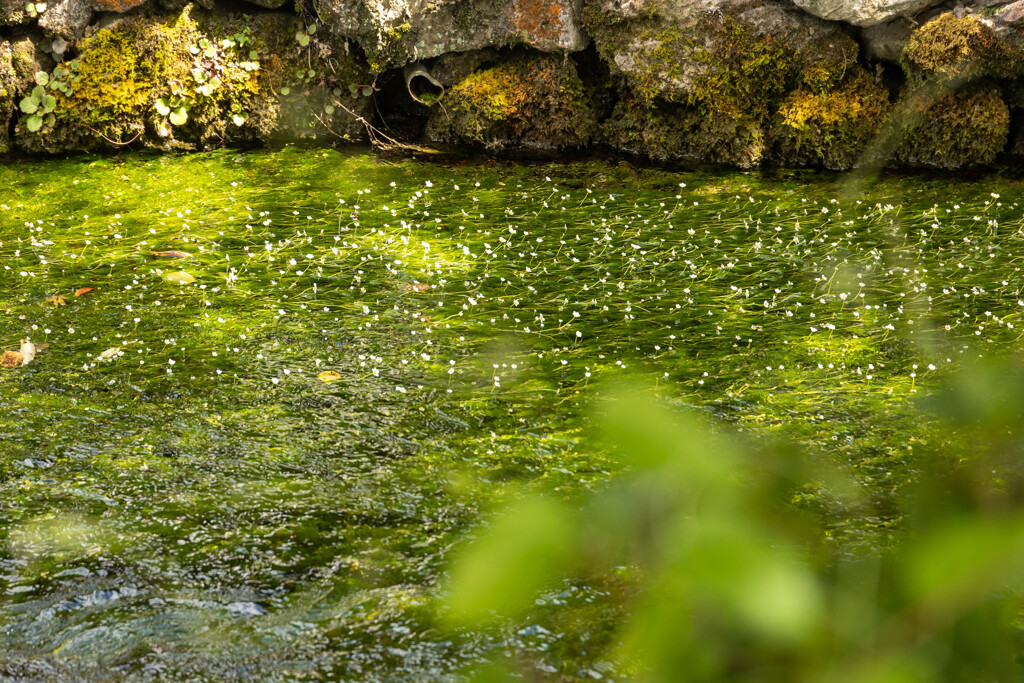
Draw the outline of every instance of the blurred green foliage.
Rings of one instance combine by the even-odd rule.
[[[642,389],[602,391],[601,441],[621,459],[629,472],[579,506],[537,497],[524,499],[500,516],[455,562],[449,577],[446,613],[452,627],[476,626],[528,614],[538,590],[568,576],[590,580],[630,568],[636,578],[631,589],[611,596],[628,616],[592,657],[615,663],[616,679],[655,681],[820,681],[837,682],[1001,681],[1021,679],[1020,602],[1024,574],[1024,475],[1020,429],[1024,407],[1024,370],[1019,363],[990,361],[969,367],[919,405],[921,413],[948,426],[948,438],[939,446],[914,452],[911,494],[902,501],[904,525],[899,542],[887,548],[849,548],[828,540],[825,508],[806,509],[804,491],[827,491],[835,505],[857,505],[858,489],[834,469],[791,447],[747,441],[724,424],[711,424],[661,405]],[[528,661],[511,661],[477,672],[480,682],[535,678]]]

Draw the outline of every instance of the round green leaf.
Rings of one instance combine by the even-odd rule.
[[[286,86],[280,89],[281,94],[285,96],[289,95],[290,93],[290,88]]]
[[[34,114],[40,106],[40,101],[33,96],[29,96],[22,99],[20,103],[20,108],[23,113],[30,114]]]
[[[184,125],[187,120],[187,112],[184,107],[178,107],[170,113],[169,119],[172,124],[178,126]]]
[[[335,112],[335,106],[329,104],[325,106],[325,113],[330,116],[334,114]]]
[[[55,108],[56,104],[56,100],[54,96],[50,95],[46,95],[43,101],[44,112],[48,113],[52,112]]]
[[[26,122],[26,126],[29,131],[35,133],[41,128],[43,121],[42,117],[38,115],[32,115],[27,118]]]

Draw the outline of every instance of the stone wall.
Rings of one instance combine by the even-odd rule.
[[[1015,132],[1024,109],[1023,0],[1011,4],[990,0],[954,7],[937,0],[361,0],[259,0],[221,4],[219,0],[64,0],[46,3],[0,0],[0,119],[0,153],[49,153],[126,148],[197,149],[301,138],[466,145],[493,150],[616,150],[664,161],[692,161],[750,168],[765,165],[804,165],[843,170],[863,163],[951,168],[983,166],[1024,149]]]

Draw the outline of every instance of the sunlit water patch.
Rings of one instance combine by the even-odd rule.
[[[597,388],[641,375],[668,401],[734,422],[751,433],[794,439],[847,469],[868,494],[857,510],[829,510],[836,543],[881,544],[900,527],[893,500],[914,474],[914,449],[946,437],[911,414],[907,405],[970,355],[1018,351],[1024,290],[1021,274],[1022,210],[1015,181],[885,180],[860,200],[841,200],[837,179],[672,173],[599,164],[504,166],[388,162],[367,154],[287,150],[279,152],[57,161],[0,168],[0,285],[4,351],[18,351],[23,337],[41,348],[29,364],[0,369],[0,614],[6,675],[34,678],[115,675],[144,678],[440,680],[493,652],[516,651],[543,672],[585,677],[616,675],[610,664],[588,660],[586,639],[601,638],[614,612],[598,607],[609,586],[569,584],[541,598],[534,620],[488,636],[436,629],[437,585],[448,557],[493,506],[530,488],[572,498],[609,480],[614,462],[592,446],[587,419]]]

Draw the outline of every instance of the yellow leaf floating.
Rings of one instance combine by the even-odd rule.
[[[328,383],[341,379],[341,374],[331,370],[321,372],[316,376],[321,382]]]
[[[163,274],[163,279],[168,282],[183,285],[195,282],[195,278],[187,272],[183,271],[177,271]]]

